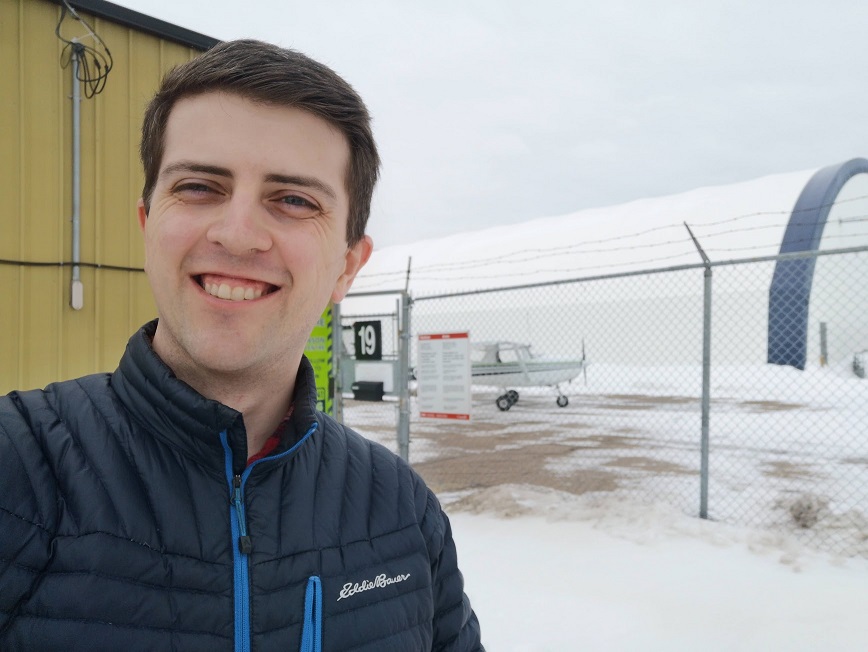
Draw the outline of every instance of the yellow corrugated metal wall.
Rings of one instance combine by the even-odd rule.
[[[62,42],[54,35],[61,7],[43,0],[0,0],[0,255],[0,259],[52,263],[71,260],[72,81],[70,68],[61,68]],[[115,368],[131,333],[156,314],[144,273],[81,268],[85,306],[76,312],[70,306],[71,267],[0,265],[0,396],[14,389],[39,388],[51,382]],[[143,266],[142,240],[136,219],[135,202],[141,191],[143,178],[137,152],[142,112],[166,70],[197,55],[197,51],[81,13],[110,49],[115,62],[103,93],[81,102],[81,261],[135,268]],[[62,33],[68,38],[86,34],[81,25],[67,18]]]

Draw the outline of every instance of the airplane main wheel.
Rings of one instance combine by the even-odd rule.
[[[567,396],[562,395],[557,397],[556,402],[559,407],[564,407],[568,405],[569,400]]]
[[[508,395],[501,395],[496,400],[496,405],[501,411],[505,411],[509,410],[513,403],[509,399]]]
[[[511,402],[513,404],[517,403],[519,399],[519,393],[515,390],[509,390],[506,394],[507,397]]]

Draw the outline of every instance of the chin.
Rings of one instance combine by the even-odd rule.
[[[261,367],[263,362],[261,353],[253,348],[240,348],[224,341],[211,346],[196,346],[189,348],[187,352],[189,357],[198,367],[219,373],[242,372]]]

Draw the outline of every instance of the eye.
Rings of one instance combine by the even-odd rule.
[[[185,195],[196,196],[202,196],[215,191],[210,187],[204,183],[194,182],[184,182],[175,187],[174,191]]]
[[[295,195],[290,195],[280,198],[280,202],[293,207],[316,208],[314,204],[303,197]]]
[[[310,199],[298,194],[289,194],[277,197],[275,201],[280,208],[284,215],[298,219],[310,218],[318,215],[321,211],[320,207]]]

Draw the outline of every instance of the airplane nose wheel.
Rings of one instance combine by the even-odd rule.
[[[496,406],[502,411],[508,411],[514,404],[518,402],[519,396],[518,392],[514,390],[510,390],[496,399]]]
[[[558,406],[562,408],[567,406],[569,402],[569,401],[568,397],[564,395],[561,395],[557,397],[556,402]]]

